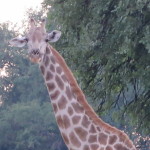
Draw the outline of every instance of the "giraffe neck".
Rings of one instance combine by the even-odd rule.
[[[40,68],[47,86],[48,92],[50,96],[56,119],[58,125],[62,136],[69,150],[122,150],[135,150],[135,149],[132,143],[124,133],[117,129],[112,127],[104,122],[100,119],[98,117],[94,112],[92,108],[90,107],[85,99],[84,95],[78,86],[77,83],[68,67],[66,65],[63,59],[53,48],[48,45],[46,49],[46,53],[43,60],[40,65]],[[118,135],[122,135],[122,140]],[[126,140],[126,145],[122,144]]]

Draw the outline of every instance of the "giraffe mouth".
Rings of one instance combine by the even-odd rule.
[[[42,58],[40,54],[29,54],[29,58],[31,62],[35,63],[39,63],[40,62]]]
[[[42,60],[39,58],[33,58],[29,57],[31,62],[36,63],[38,63]]]

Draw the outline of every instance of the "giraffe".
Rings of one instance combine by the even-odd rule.
[[[16,37],[9,41],[10,45],[18,47],[22,47],[28,44],[28,51],[29,57],[31,61],[38,64],[44,78],[51,101],[57,123],[61,134],[63,139],[69,150],[136,150],[136,149],[132,142],[124,132],[106,123],[101,119],[97,115],[87,101],[75,78],[74,78],[73,74],[65,62],[63,58],[48,42],[55,42],[59,39],[61,35],[60,31],[55,30],[49,33],[46,33],[45,24],[45,20],[42,20],[41,24],[37,25],[34,19],[30,19],[29,23],[30,27],[28,32],[25,37]]]

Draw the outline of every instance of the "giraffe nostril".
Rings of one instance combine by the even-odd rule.
[[[39,50],[37,49],[33,50],[32,49],[32,54],[35,55],[39,55]]]

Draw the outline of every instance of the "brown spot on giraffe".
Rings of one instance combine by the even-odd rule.
[[[61,76],[64,82],[67,82],[68,81],[65,75],[64,74]]]
[[[40,67],[40,68],[43,75],[45,75],[45,68],[42,64]]]
[[[96,130],[93,124],[92,124],[89,131],[91,133],[96,133]]]
[[[89,124],[90,126],[90,121],[89,121],[87,116],[85,115],[84,114],[82,121],[82,125],[86,128],[88,128]]]
[[[75,147],[79,148],[81,146],[81,142],[80,142],[74,133],[75,132],[71,132],[69,135],[69,138],[71,142]]]
[[[60,93],[57,89],[56,91],[51,94],[51,98],[52,100],[56,100],[58,97]]]
[[[66,98],[62,95],[58,102],[58,105],[59,109],[65,109],[67,104],[67,102]]]
[[[47,46],[46,49],[46,54],[50,55],[49,54],[51,53],[49,48]]]
[[[93,143],[97,142],[97,135],[90,135],[88,141],[89,143]]]
[[[111,146],[107,146],[105,150],[113,150]]]
[[[63,73],[62,72],[62,70],[60,66],[59,65],[56,69],[56,72],[59,74]]]
[[[53,64],[50,65],[50,70],[53,72],[55,72],[55,69]]]
[[[99,146],[98,144],[92,144],[90,145],[91,149],[92,150],[98,150]]]
[[[63,90],[64,88],[64,84],[61,78],[57,75],[56,74],[55,79],[57,84],[60,89]]]
[[[72,103],[72,105],[74,109],[75,112],[78,113],[83,113],[84,110],[82,106],[78,103]]]
[[[56,64],[56,60],[55,62],[54,56],[51,56],[50,59],[53,64]]]
[[[58,111],[58,109],[57,104],[53,103],[52,105],[55,113],[59,112]]]
[[[72,94],[71,90],[67,85],[66,90],[66,94],[69,100],[72,100]]]
[[[117,136],[116,135],[113,135],[109,136],[109,143],[110,145],[114,144],[117,140]]]
[[[61,116],[60,115],[56,117],[56,120],[59,126],[59,127],[64,128],[64,126],[63,121]]]
[[[73,116],[72,120],[73,124],[78,124],[81,118],[81,116]]]
[[[70,107],[68,107],[68,113],[71,117],[73,114],[73,109]]]
[[[96,127],[97,131],[100,132],[101,132],[101,131],[100,127]]]
[[[86,130],[81,127],[78,127],[74,129],[79,138],[83,141],[86,141],[88,133]]]
[[[89,146],[87,145],[86,144],[83,148],[83,150],[90,150]]]
[[[45,59],[45,66],[47,67],[49,64],[50,60],[48,56],[46,56]]]
[[[123,132],[120,132],[119,135],[119,140],[120,142],[124,142],[126,139],[124,135],[123,137]]]
[[[55,87],[54,83],[47,83],[47,86],[49,91],[53,91],[55,88]]]
[[[53,78],[53,74],[52,73],[48,71],[46,75],[46,81],[48,81]]]
[[[107,140],[108,136],[106,134],[102,133],[100,133],[99,136],[98,140],[100,144],[105,145],[107,144]]]
[[[64,115],[63,117],[63,121],[65,129],[69,128],[70,126],[70,121],[67,115]]]

